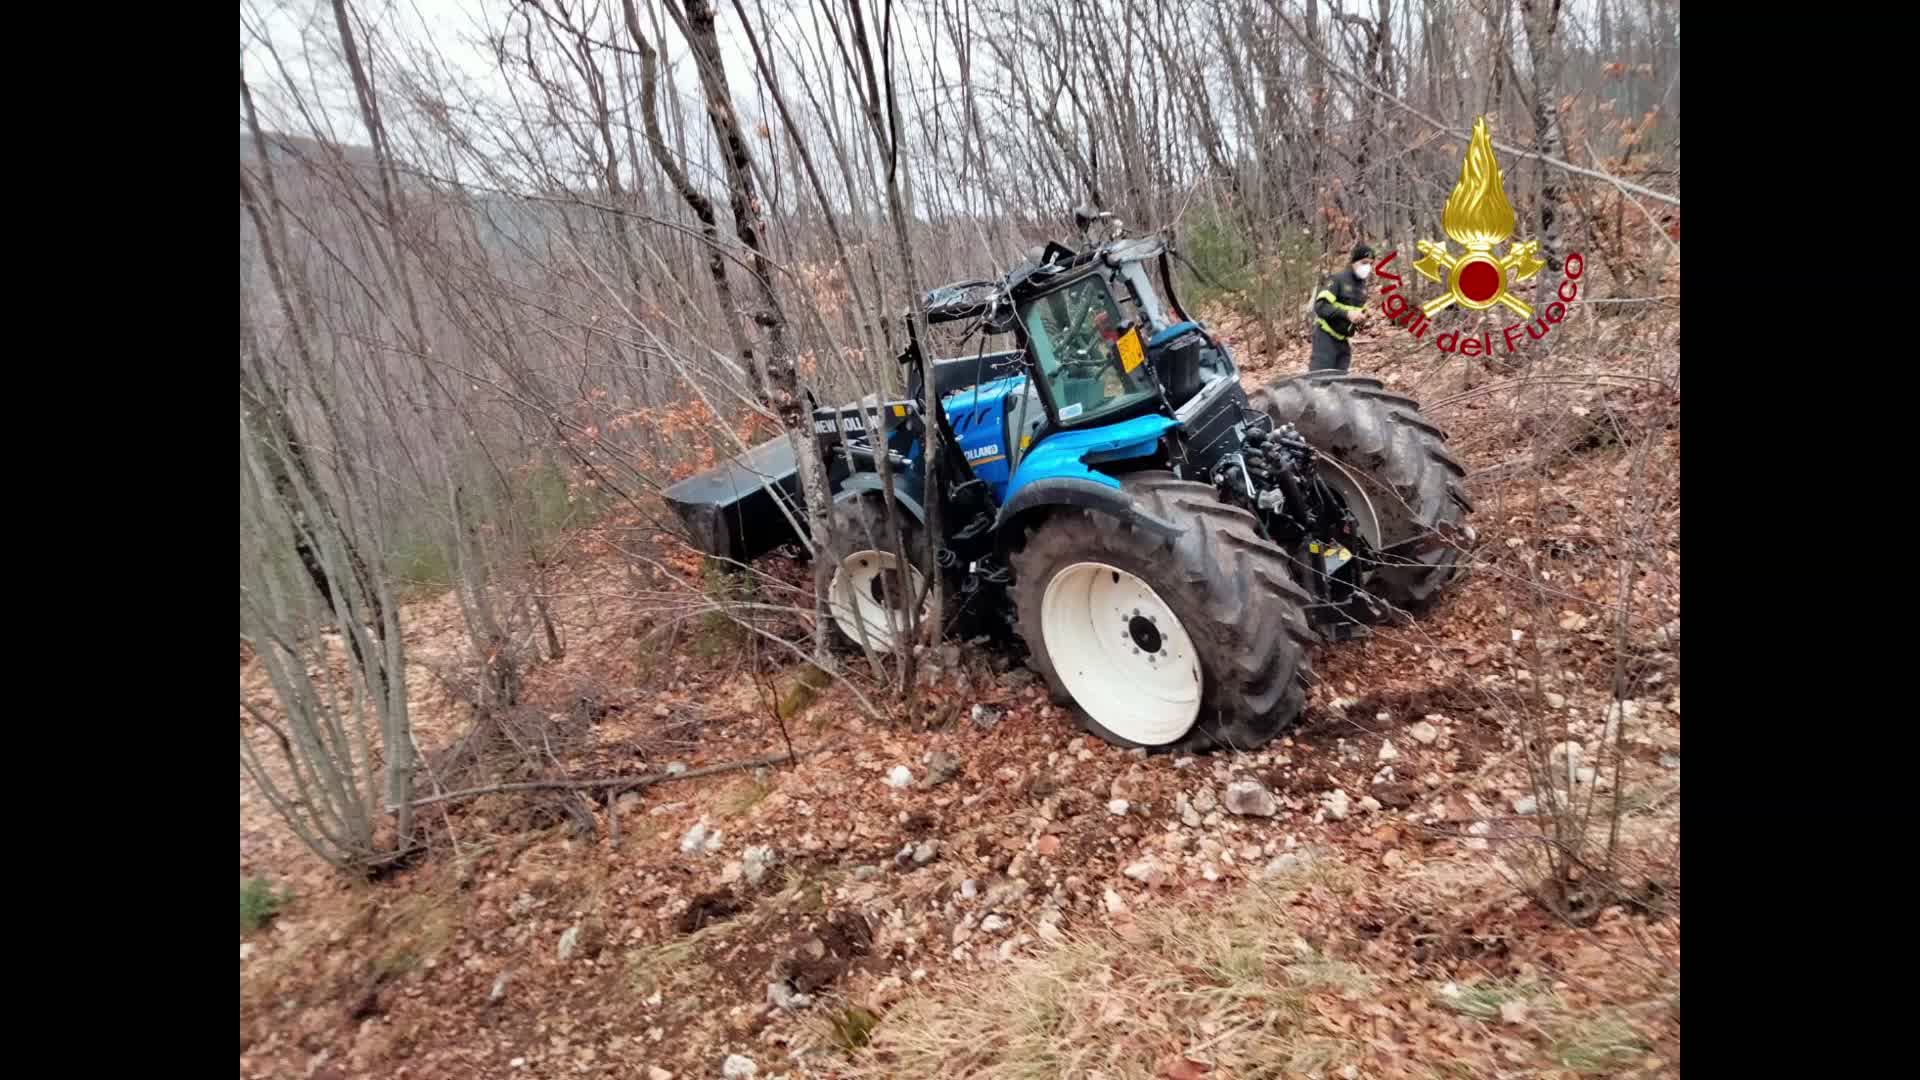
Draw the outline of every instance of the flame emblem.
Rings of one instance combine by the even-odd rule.
[[[1491,249],[1512,237],[1516,222],[1515,211],[1505,196],[1502,177],[1483,116],[1475,121],[1459,179],[1445,204],[1441,221],[1446,236],[1466,249],[1464,256],[1452,256],[1445,241],[1438,244],[1422,239],[1415,246],[1422,256],[1412,264],[1416,272],[1449,290],[1421,307],[1428,318],[1456,303],[1469,310],[1485,310],[1500,303],[1525,319],[1533,317],[1533,308],[1508,291],[1509,280],[1516,284],[1532,279],[1546,263],[1538,257],[1538,241],[1510,245],[1506,254],[1496,258]]]

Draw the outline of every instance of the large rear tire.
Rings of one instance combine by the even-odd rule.
[[[879,654],[898,652],[911,626],[907,616],[911,601],[906,593],[923,596],[928,578],[921,527],[903,514],[897,516],[901,538],[913,572],[901,575],[882,497],[871,495],[836,503],[832,512],[833,540],[831,546],[833,574],[829,587],[829,608],[841,641],[858,649],[863,638]],[[922,620],[930,613],[931,595],[922,597]]]
[[[1367,539],[1377,547],[1389,547],[1435,533],[1447,542],[1422,554],[1390,556],[1373,573],[1366,588],[1373,597],[1406,611],[1419,611],[1460,574],[1458,538],[1472,535],[1461,528],[1472,508],[1462,488],[1466,471],[1446,450],[1444,433],[1422,416],[1416,401],[1388,391],[1380,380],[1327,371],[1281,380],[1248,396],[1251,407],[1272,417],[1276,426],[1291,423],[1315,449],[1343,466],[1344,477],[1329,474],[1327,480],[1338,490],[1360,482],[1367,506],[1355,510],[1374,519],[1379,536]]]
[[[1044,519],[1011,558],[1018,625],[1034,665],[1058,700],[1069,699],[1083,726],[1102,739],[1127,748],[1193,752],[1220,749],[1250,750],[1274,738],[1297,718],[1303,706],[1311,635],[1304,615],[1305,593],[1293,582],[1285,553],[1260,538],[1253,515],[1219,501],[1210,485],[1179,480],[1170,473],[1150,470],[1121,477],[1122,488],[1142,509],[1185,530],[1173,540],[1089,510],[1063,509]]]

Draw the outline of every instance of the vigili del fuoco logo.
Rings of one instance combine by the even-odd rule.
[[[1387,269],[1398,252],[1389,251],[1374,267],[1382,282],[1382,310],[1392,324],[1405,327],[1416,339],[1426,336],[1434,316],[1452,306],[1478,312],[1502,306],[1522,320],[1502,329],[1505,351],[1513,353],[1524,340],[1539,340],[1566,317],[1566,305],[1576,299],[1585,261],[1579,253],[1568,253],[1556,299],[1539,314],[1509,288],[1532,280],[1546,264],[1538,256],[1539,242],[1508,243],[1515,231],[1516,215],[1507,199],[1485,120],[1476,118],[1459,179],[1444,206],[1442,224],[1446,237],[1466,250],[1455,256],[1445,241],[1436,244],[1422,238],[1416,245],[1421,257],[1410,265],[1421,276],[1447,289],[1445,293],[1419,305],[1401,291],[1401,278]],[[1490,355],[1494,349],[1490,330],[1475,338],[1456,330],[1436,334],[1435,345],[1443,352],[1469,356]],[[1505,255],[1495,256],[1492,248],[1507,243]]]

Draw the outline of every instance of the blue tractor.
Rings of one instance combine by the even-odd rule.
[[[1082,251],[1050,243],[1004,278],[935,288],[925,299],[927,323],[981,338],[972,355],[928,359],[908,319],[905,397],[815,410],[815,430],[834,495],[830,609],[845,640],[888,652],[904,642],[909,612],[936,582],[951,590],[948,610],[994,622],[1024,643],[1030,665],[1091,732],[1122,747],[1190,751],[1260,746],[1296,720],[1302,708],[1312,645],[1361,635],[1391,613],[1417,611],[1459,574],[1459,554],[1472,539],[1462,470],[1415,402],[1368,378],[1324,373],[1283,379],[1247,395],[1230,352],[1178,304],[1163,236],[1128,236],[1111,215],[1079,210]],[[776,496],[800,500],[790,444],[782,437],[666,493],[709,553],[744,561],[794,538]],[[928,556],[924,454],[929,438],[941,439],[942,535]],[[928,378],[941,405],[937,416],[922,415]],[[987,352],[990,337],[1010,338],[1011,348]]]

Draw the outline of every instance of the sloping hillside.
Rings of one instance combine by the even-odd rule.
[[[1678,347],[1676,319],[1597,320],[1587,308],[1547,360],[1517,372],[1473,374],[1389,329],[1360,339],[1355,368],[1419,399],[1468,467],[1480,538],[1468,580],[1429,617],[1362,642],[1321,649],[1304,722],[1258,753],[1189,758],[1129,754],[1082,735],[1013,659],[975,648],[942,650],[911,714],[876,720],[853,691],[890,710],[884,689],[837,683],[811,696],[795,668],[695,611],[672,634],[635,593],[701,595],[690,555],[634,521],[606,520],[572,537],[551,600],[568,652],[528,675],[529,728],[566,736],[551,755],[573,777],[679,775],[606,801],[519,790],[431,805],[438,845],[431,857],[377,885],[343,886],[287,834],[242,777],[240,869],[292,894],[265,929],[241,935],[242,1077],[953,1075],[1142,1077],[1678,1075],[1679,797]],[[423,751],[450,746],[473,720],[451,676],[462,638],[458,605],[450,595],[408,607],[409,689]],[[1570,798],[1593,803],[1592,837],[1619,839],[1610,874],[1598,861],[1540,889],[1542,814],[1527,748],[1563,769]],[[273,708],[262,671],[242,657],[242,698]],[[1249,363],[1249,383],[1305,366],[1292,354]],[[782,754],[790,741],[807,755],[797,764],[702,770]],[[639,549],[666,568],[636,584],[626,555]]]

